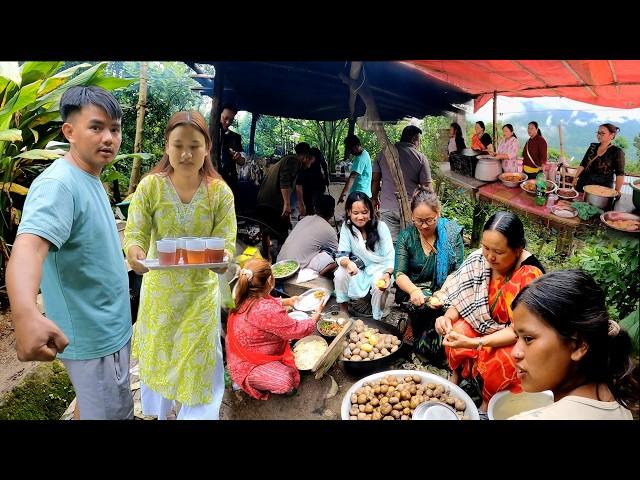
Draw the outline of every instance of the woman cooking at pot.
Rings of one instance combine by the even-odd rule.
[[[610,123],[606,123],[598,126],[597,137],[599,142],[591,143],[580,165],[577,170],[574,182],[574,186],[578,192],[582,192],[585,185],[599,185],[611,188],[613,184],[615,175],[615,190],[620,193],[624,180],[625,155],[623,149],[611,144],[620,128]]]

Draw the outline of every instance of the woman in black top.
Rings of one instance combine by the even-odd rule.
[[[599,126],[597,136],[599,143],[591,143],[576,173],[574,184],[577,191],[582,192],[585,185],[599,185],[612,188],[615,172],[615,188],[619,194],[623,185],[624,179],[625,155],[623,150],[611,143],[620,129],[611,123],[607,123]]]
[[[492,137],[487,133],[485,133],[485,126],[483,121],[476,122],[474,127],[475,133],[472,137],[472,143],[471,147],[473,150],[486,151],[492,143]]]

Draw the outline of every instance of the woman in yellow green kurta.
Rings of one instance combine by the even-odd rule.
[[[165,134],[165,155],[159,163],[140,183],[131,201],[125,233],[125,250],[132,268],[138,273],[144,273],[138,317],[134,330],[133,355],[138,358],[141,383],[143,413],[165,419],[175,400],[183,404],[177,419],[217,419],[224,389],[224,370],[220,340],[220,296],[218,275],[209,269],[162,270],[148,271],[140,261],[146,257],[157,258],[156,241],[165,237],[221,237],[225,239],[225,249],[230,256],[235,252],[236,222],[232,191],[213,169],[209,154],[211,143],[204,118],[198,112],[178,112],[170,118]]]

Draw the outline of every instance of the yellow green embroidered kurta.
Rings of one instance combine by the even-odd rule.
[[[208,269],[186,269],[182,270],[153,270],[144,274],[138,316],[134,329],[132,355],[138,358],[140,379],[147,386],[167,399],[173,399],[188,405],[206,404],[211,402],[216,356],[216,343],[220,318],[220,301],[218,276]],[[219,179],[202,182],[189,204],[183,204],[169,178],[163,175],[148,175],[139,184],[130,204],[125,234],[125,251],[135,244],[147,252],[147,258],[156,258],[156,240],[166,237],[192,236],[197,237],[221,237],[225,239],[225,248],[229,254],[234,255],[237,228],[233,195],[226,183]]]

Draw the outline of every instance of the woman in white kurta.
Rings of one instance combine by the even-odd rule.
[[[357,191],[351,193],[348,197],[345,204],[346,219],[342,226],[339,241],[337,262],[339,266],[334,275],[336,299],[343,314],[348,315],[348,299],[364,298],[370,290],[372,297],[371,301],[373,318],[377,320],[381,319],[386,297],[385,293],[392,283],[393,277],[395,255],[392,238],[389,229],[385,223],[377,220],[373,214],[373,206],[371,200],[366,194]],[[356,256],[364,263],[363,270],[349,257],[350,253]]]
[[[156,167],[140,182],[130,204],[125,236],[125,250],[132,268],[138,273],[144,273],[138,317],[134,330],[133,355],[139,359],[143,413],[165,419],[175,400],[183,404],[177,419],[217,419],[224,389],[224,370],[220,340],[220,304],[219,281],[216,273],[208,269],[164,270],[148,271],[139,260],[157,257],[156,241],[165,237],[223,237],[227,254],[235,253],[236,222],[232,191],[213,169],[209,155],[211,143],[204,118],[198,112],[178,112],[170,118],[165,135],[165,155]]]

